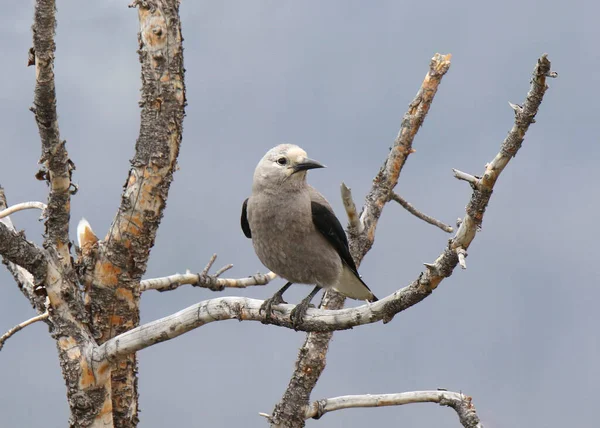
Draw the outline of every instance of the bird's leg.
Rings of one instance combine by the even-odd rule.
[[[290,318],[293,326],[296,331],[297,327],[303,322],[304,315],[309,307],[311,301],[321,288],[321,287],[317,285],[306,298],[301,301],[291,312]]]
[[[271,319],[272,312],[272,306],[275,305],[288,303],[283,300],[283,294],[292,284],[291,282],[287,282],[285,285],[270,298],[265,300],[261,306],[259,310],[259,314],[265,311],[266,317],[265,322]]]

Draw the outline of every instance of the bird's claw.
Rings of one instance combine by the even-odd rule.
[[[285,304],[288,302],[284,301],[282,295],[277,292],[274,296],[264,301],[259,310],[260,315],[264,310],[265,314],[265,319],[262,323],[267,323],[271,320],[273,311],[273,305]]]
[[[298,327],[303,323],[306,312],[309,307],[316,307],[308,301],[303,301],[291,310],[290,319],[292,323],[294,330],[298,331]]]

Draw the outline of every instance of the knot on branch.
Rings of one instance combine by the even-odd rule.
[[[315,415],[311,418],[313,419],[318,420],[325,414],[325,407],[327,403],[327,400],[323,399],[324,400],[320,400],[316,401],[309,406],[314,408]]]

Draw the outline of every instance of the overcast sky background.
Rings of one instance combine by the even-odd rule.
[[[345,224],[338,184],[347,182],[360,206],[396,135],[404,112],[418,89],[434,53],[453,53],[452,65],[439,90],[396,190],[420,209],[450,224],[463,214],[471,193],[468,185],[453,178],[451,167],[478,175],[497,152],[515,117],[507,102],[522,103],[536,59],[546,51],[559,78],[553,81],[520,152],[500,177],[482,227],[470,249],[467,271],[456,270],[426,301],[398,315],[392,323],[371,325],[335,334],[324,372],[311,398],[445,388],[470,394],[487,428],[591,426],[597,421],[597,387],[600,379],[598,237],[598,94],[600,59],[598,52],[600,3],[585,1],[419,2],[279,1],[186,1],[181,4],[188,104],[179,163],[146,277],[202,269],[213,252],[219,253],[218,265],[233,263],[232,278],[265,271],[239,227],[240,206],[249,193],[253,169],[266,150],[283,142],[298,144],[329,168],[311,172],[308,180],[326,195]],[[85,215],[99,236],[104,236],[115,214],[139,128],[139,66],[137,54],[137,12],[126,8],[128,1],[79,2],[58,0],[56,79],[61,134],[76,165],[74,179],[80,190],[72,200],[72,239],[78,220]],[[217,322],[139,353],[140,428],[266,426],[258,412],[271,412],[287,385],[304,333],[255,323]],[[10,203],[46,199],[47,185],[34,179],[41,146],[33,116],[28,110],[33,98],[34,68],[26,68],[34,1],[4,2],[0,19],[2,66],[0,85],[0,179]],[[41,322],[11,337],[0,354],[0,427],[65,427],[68,409],[55,346]],[[383,212],[374,247],[360,267],[364,279],[378,296],[385,296],[412,281],[443,250],[449,235],[415,218],[392,203]],[[458,427],[455,412],[430,403],[388,408],[343,410],[306,423],[310,427],[362,427],[367,426]],[[151,321],[218,294],[184,286],[170,293],[144,293],[141,305],[142,322]],[[0,271],[0,333],[35,314],[3,267]],[[21,212],[11,218],[33,241],[41,242],[42,225],[34,212]],[[283,284],[279,279],[272,285],[222,293],[266,298]],[[285,296],[297,303],[310,289],[299,285]]]

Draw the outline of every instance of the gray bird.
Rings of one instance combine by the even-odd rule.
[[[242,205],[241,226],[246,237],[251,238],[257,256],[267,268],[288,281],[272,298],[266,300],[261,308],[270,318],[273,306],[284,302],[282,295],[293,283],[317,284],[313,290],[291,313],[292,324],[296,327],[301,323],[312,299],[321,288],[331,288],[348,297],[359,300],[376,301],[377,299],[360,277],[350,252],[345,232],[327,200],[316,190],[305,181],[308,169],[323,168],[322,164],[307,157],[306,152],[296,145],[282,144],[268,151],[258,164],[254,173],[251,196]]]

